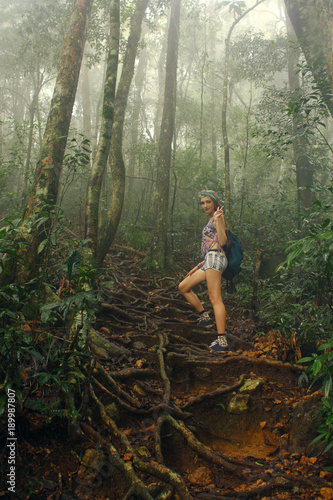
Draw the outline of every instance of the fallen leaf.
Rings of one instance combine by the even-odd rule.
[[[333,489],[325,487],[320,489],[320,492],[321,498],[322,496],[324,500],[332,500],[333,498]]]

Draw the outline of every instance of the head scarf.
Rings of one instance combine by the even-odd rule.
[[[198,193],[198,195],[200,200],[202,199],[200,198],[207,196],[211,198],[213,200],[215,209],[219,206],[221,206],[221,202],[218,197],[218,196],[214,191],[210,190],[203,190]]]

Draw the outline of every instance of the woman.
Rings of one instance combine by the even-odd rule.
[[[190,271],[185,278],[179,285],[179,290],[185,298],[195,309],[200,314],[198,324],[201,326],[207,326],[211,321],[209,316],[198,297],[192,290],[193,287],[206,280],[210,302],[213,307],[218,336],[217,339],[209,346],[215,351],[223,351],[228,349],[228,345],[225,333],[226,321],[226,312],[221,293],[221,284],[222,274],[228,263],[223,247],[227,244],[227,239],[223,209],[215,192],[203,190],[199,192],[199,198],[201,207],[208,216],[209,220],[203,230],[201,248],[201,256],[205,259]]]

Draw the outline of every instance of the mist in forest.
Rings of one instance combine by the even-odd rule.
[[[163,204],[166,210],[168,247],[172,253],[187,248],[195,255],[203,218],[198,206],[197,193],[204,188],[216,190],[225,206],[228,225],[241,235],[247,247],[251,267],[258,247],[265,248],[270,275],[284,256],[287,243],[303,235],[304,219],[314,201],[324,199],[332,178],[331,116],[301,47],[282,1],[268,0],[255,2],[182,0],[180,7],[174,101],[175,106],[167,180],[168,187]],[[60,62],[60,57],[69,18],[75,3],[59,0],[37,1],[2,1],[0,30],[1,42],[1,179],[0,216],[12,218],[21,217],[33,185]],[[143,18],[120,134],[110,124],[109,131],[122,156],[124,184],[112,237],[144,250],[149,249],[156,213],[156,187],[161,176],[159,169],[159,144],[164,103],[169,25],[172,8],[170,2],[151,1],[143,7]],[[75,233],[84,239],[88,184],[101,136],[102,113],[107,70],[107,55],[114,26],[109,24],[113,1],[92,2],[79,77],[59,179],[59,186],[52,198],[64,217],[72,221]],[[132,16],[140,1],[120,2],[119,27],[119,51],[115,93],[119,88],[131,30]],[[97,211],[101,215],[108,212],[117,180],[112,168],[111,152],[103,175]]]

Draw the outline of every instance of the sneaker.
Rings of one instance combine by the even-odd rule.
[[[214,324],[212,320],[207,312],[203,312],[200,316],[197,323],[199,325],[197,326],[203,327],[210,328],[214,326]]]
[[[216,340],[211,343],[209,347],[213,350],[217,352],[220,352],[228,350],[228,344],[227,339],[225,335],[219,335]]]

